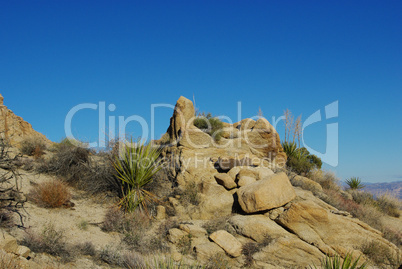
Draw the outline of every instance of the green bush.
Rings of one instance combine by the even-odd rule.
[[[356,177],[352,177],[349,179],[345,180],[345,182],[348,186],[350,189],[355,190],[363,189],[365,186],[362,182],[360,178]]]
[[[355,260],[354,261],[350,253],[348,253],[342,263],[340,256],[336,255],[334,257],[330,257],[326,256],[326,258],[321,261],[321,267],[319,268],[326,269],[363,269],[367,268],[367,263],[363,263],[360,267],[358,264],[360,257]],[[309,267],[312,268],[319,269],[314,265]]]
[[[286,164],[288,169],[300,175],[307,176],[312,170],[317,169],[321,169],[322,163],[321,159],[314,155],[309,153],[307,149],[303,147],[302,148],[298,148],[295,142],[288,142],[286,141],[282,143],[282,147],[288,158]]]
[[[157,200],[154,194],[145,189],[146,185],[152,182],[153,176],[161,169],[161,165],[157,161],[160,154],[160,148],[154,146],[150,143],[146,144],[138,139],[135,144],[131,139],[131,146],[125,146],[122,156],[116,156],[113,164],[117,172],[117,178],[121,180],[123,196],[121,199],[119,204],[126,210],[130,212],[138,208],[142,211],[148,212],[148,206]]]
[[[223,122],[218,118],[211,115],[211,113],[206,114],[204,113],[200,113],[194,120],[193,125],[212,136],[215,141],[219,141],[221,138],[223,126]]]

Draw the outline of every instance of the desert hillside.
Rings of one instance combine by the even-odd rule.
[[[315,268],[325,268],[325,260],[350,260],[362,268],[399,268],[402,260],[402,233],[401,204],[399,200],[389,196],[375,197],[352,186],[347,189],[340,187],[339,180],[331,173],[321,169],[321,161],[301,148],[290,149],[288,141],[282,140],[272,124],[262,116],[255,120],[247,118],[233,124],[225,123],[211,116],[196,114],[193,102],[183,96],[178,99],[166,132],[160,140],[145,143],[138,141],[130,147],[122,141],[111,141],[108,150],[99,152],[87,148],[85,142],[68,140],[53,144],[5,106],[1,97],[0,112],[0,207],[0,268]]]

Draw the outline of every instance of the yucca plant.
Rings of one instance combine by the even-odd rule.
[[[362,189],[366,186],[363,184],[362,185],[361,179],[357,177],[352,177],[349,179],[345,180],[345,182],[349,187],[350,189],[355,190]]]
[[[282,146],[284,151],[288,157],[289,158],[295,156],[297,152],[297,144],[293,142],[290,142],[286,141],[282,143]]]
[[[146,190],[145,186],[151,182],[155,174],[161,169],[161,165],[157,161],[160,154],[160,148],[156,147],[150,143],[146,144],[139,139],[134,144],[131,138],[131,146],[126,145],[120,155],[115,157],[113,164],[117,172],[117,177],[121,180],[122,196],[119,205],[129,212],[131,212],[138,208],[141,211],[143,211],[148,214],[148,205],[152,202],[157,201],[157,197],[152,193]]]
[[[355,260],[353,260],[351,253],[347,253],[342,263],[340,256],[336,255],[334,257],[330,257],[326,256],[321,262],[321,269],[363,269],[367,268],[367,264],[366,262],[364,263],[360,266],[358,266],[358,264],[360,257],[359,257]],[[319,269],[314,265],[312,268],[310,265],[310,268]]]

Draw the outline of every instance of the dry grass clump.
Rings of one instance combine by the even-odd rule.
[[[400,218],[401,201],[399,200],[395,197],[388,193],[385,193],[377,198],[377,204],[381,211],[393,217]]]
[[[43,229],[40,234],[36,233],[31,230],[27,230],[27,232],[22,242],[22,245],[25,245],[33,251],[39,253],[48,253],[48,254],[61,257],[64,261],[68,261],[72,259],[71,251],[68,247],[65,241],[64,231],[60,230],[57,230],[53,224],[47,224]]]
[[[29,194],[29,198],[35,203],[40,206],[47,208],[57,208],[70,205],[69,204],[71,197],[71,195],[66,184],[58,180],[51,180],[53,181],[48,181],[34,186],[32,190],[31,190]]]
[[[397,255],[393,254],[388,247],[384,247],[381,243],[374,241],[371,242],[367,242],[367,243],[363,245],[361,250],[373,263],[382,268],[383,268],[384,265],[387,269],[389,265],[392,268],[397,268],[400,264],[399,257],[398,259]]]
[[[330,171],[315,170],[310,173],[309,178],[315,181],[321,185],[323,189],[338,191],[340,191],[339,180],[335,175],[334,173]]]
[[[20,262],[17,257],[17,256],[8,253],[1,249],[0,250],[0,269],[18,269],[22,268],[22,266]]]
[[[174,224],[169,221],[162,223],[156,235],[157,236],[147,237],[146,232],[150,225],[150,218],[145,214],[140,212],[124,213],[120,208],[110,208],[105,215],[101,229],[108,232],[118,232],[122,234],[122,243],[129,249],[143,254],[155,252],[168,252],[170,249],[166,241],[167,232],[170,228],[170,225],[178,226],[178,224]]]
[[[190,182],[186,187],[185,190],[176,189],[174,193],[175,195],[179,195],[180,196],[179,201],[184,205],[186,205],[191,204],[196,206],[199,205],[200,201],[199,192],[199,185],[194,182]]]
[[[225,217],[221,217],[213,219],[212,219],[203,224],[202,228],[203,227],[207,231],[208,235],[209,235],[216,231],[220,230],[224,230],[228,232],[233,234],[234,232],[231,226],[228,222],[228,218],[229,220],[230,216],[223,216]]]
[[[35,158],[39,158],[43,155],[45,150],[46,150],[46,146],[44,142],[38,138],[32,137],[30,137],[23,140],[20,145],[20,149],[21,153],[30,156],[34,156]]]
[[[258,252],[263,248],[267,246],[272,242],[272,238],[268,235],[265,235],[265,237],[264,241],[260,243],[252,242],[247,243],[243,245],[242,250],[242,254],[245,255],[245,261],[244,266],[246,267],[250,267],[252,266],[254,262],[253,257],[254,254]]]
[[[91,157],[94,153],[94,152],[84,147],[84,144],[79,142],[76,143],[66,139],[52,147],[53,155],[48,161],[42,161],[38,167],[36,172],[51,174],[63,178],[63,180],[69,184],[86,191],[91,194],[102,193],[109,191],[121,196],[121,185],[117,179],[116,181],[116,172],[111,162],[112,158],[111,153],[106,153]],[[91,160],[95,157],[96,161]]]
[[[228,264],[228,259],[226,255],[221,254],[217,254],[213,256],[212,256],[207,263],[204,268],[207,269],[229,269],[230,267]],[[203,267],[198,267],[201,268]]]
[[[97,255],[97,253],[95,247],[92,242],[87,241],[85,242],[76,244],[74,247],[77,251],[79,251],[82,255],[93,256],[93,257]]]
[[[342,196],[339,192],[332,190],[323,190],[326,195],[324,201],[340,210],[349,212],[354,216],[365,222],[375,228],[381,230],[382,226],[381,221],[382,214],[374,207],[369,205],[361,205],[354,201],[355,200],[348,199]]]

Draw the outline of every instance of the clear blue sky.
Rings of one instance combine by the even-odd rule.
[[[256,1],[18,1],[2,1],[0,3],[0,92],[5,98],[6,105],[55,142],[64,137],[64,121],[69,109],[81,103],[97,103],[101,101],[117,106],[114,112],[108,112],[107,116],[124,116],[139,115],[149,121],[151,104],[165,103],[172,104],[182,95],[192,99],[194,94],[199,110],[236,118],[238,101],[242,101],[242,117],[255,116],[260,106],[266,118],[279,117],[287,107],[296,115],[303,114],[303,119],[334,101],[339,101],[339,117],[329,121],[339,123],[339,165],[334,169],[342,180],[351,176],[359,176],[365,181],[372,182],[400,180],[402,176],[402,48],[402,1]],[[86,110],[76,114],[73,120],[73,132],[78,138],[90,140],[97,137],[98,129],[97,111]],[[326,124],[323,120],[305,131],[306,144],[325,152]],[[172,110],[159,108],[156,112],[156,132],[159,136],[167,129]],[[136,134],[138,127],[134,123],[130,127]],[[278,132],[283,135],[283,125],[278,125]]]

